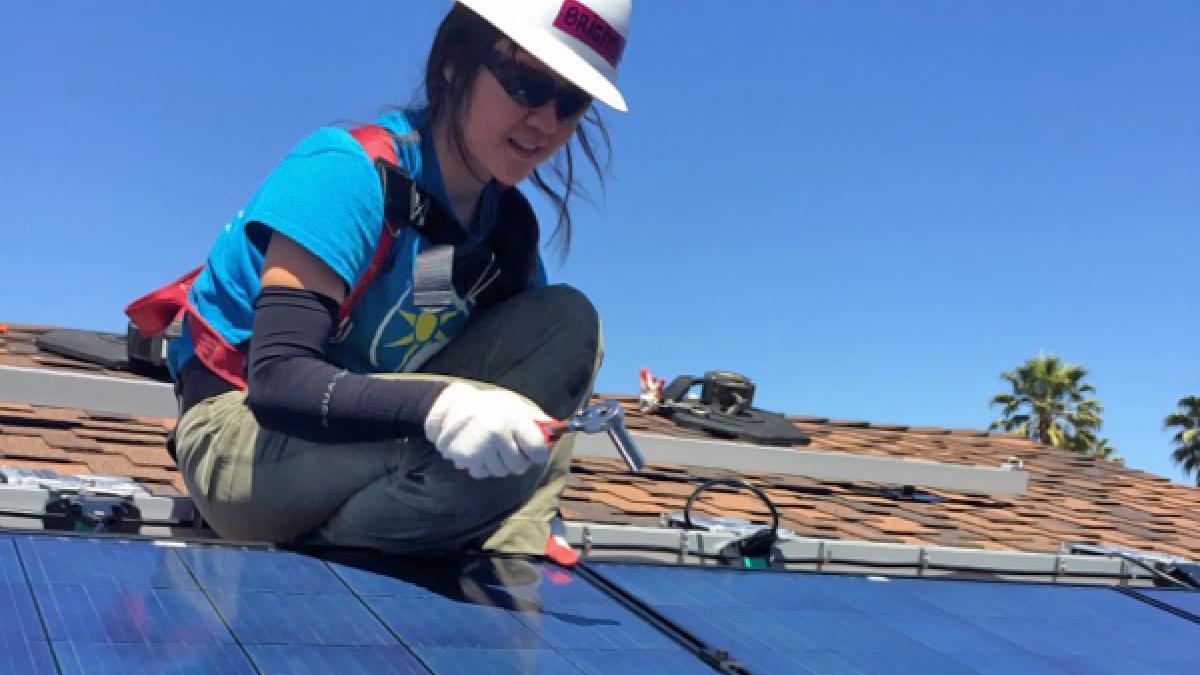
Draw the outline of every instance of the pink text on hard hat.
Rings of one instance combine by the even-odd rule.
[[[616,67],[625,46],[625,38],[608,24],[602,17],[577,0],[565,0],[553,25],[584,43],[608,62],[611,66]]]

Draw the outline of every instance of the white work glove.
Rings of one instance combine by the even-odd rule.
[[[444,389],[435,401],[424,425],[427,438],[445,458],[474,478],[498,477],[523,473],[532,463],[545,463],[549,458],[550,450],[538,421],[550,422],[551,418],[535,405],[506,389],[480,389],[466,383],[454,382]]]

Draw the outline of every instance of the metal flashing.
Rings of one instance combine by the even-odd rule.
[[[1130,584],[1149,583],[1151,576],[1121,560],[1099,556],[1001,551],[918,545],[793,537],[777,542],[787,568],[827,571],[852,571],[877,570],[891,574],[942,575],[975,575],[993,577],[1033,578],[1048,581]],[[721,548],[736,538],[733,534],[580,522],[565,522],[565,535],[568,541],[583,550],[585,558],[594,560],[639,559],[658,562],[673,560],[678,563],[712,565]]]
[[[858,455],[852,453],[809,450],[720,441],[680,438],[634,432],[632,435],[650,463],[671,463],[743,471],[800,475],[820,479],[918,486],[974,494],[1023,494],[1028,487],[1029,473],[1021,469],[963,465],[924,460]],[[620,459],[608,438],[579,435],[576,439],[574,452],[576,456]]]
[[[85,409],[127,414],[164,417],[176,417],[178,410],[172,385],[153,381],[122,378],[57,370],[0,365],[0,399],[32,404]]]
[[[632,433],[651,462],[683,464],[740,471],[795,474],[820,479],[856,481],[917,486],[974,494],[1023,494],[1028,486],[1029,474],[1021,469],[961,465],[925,460],[856,455],[852,453],[809,450],[720,441],[678,438],[653,434]],[[178,413],[172,386],[166,383],[46,369],[0,366],[0,399],[27,403],[150,416],[173,417]],[[579,434],[575,446],[576,456],[621,459],[608,437]]]

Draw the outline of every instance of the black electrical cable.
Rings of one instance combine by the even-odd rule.
[[[722,485],[750,490],[766,504],[772,516],[772,523],[770,527],[772,542],[777,538],[779,519],[779,514],[777,509],[763,490],[752,484],[740,479],[732,478],[713,478],[705,481],[696,488],[688,499],[683,512],[686,529],[697,529],[691,518],[691,510],[694,502],[703,492],[716,485]]]

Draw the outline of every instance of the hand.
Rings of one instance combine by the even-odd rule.
[[[426,437],[445,458],[474,478],[498,477],[523,473],[531,464],[548,462],[550,453],[547,438],[537,422],[550,422],[551,418],[527,400],[505,389],[481,389],[466,383],[456,382],[445,388],[435,401],[425,422]]]

